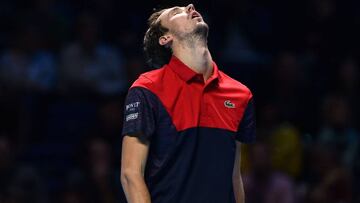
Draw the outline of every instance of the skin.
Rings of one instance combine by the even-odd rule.
[[[237,141],[236,142],[236,150],[234,167],[233,172],[233,186],[236,203],[245,203],[245,196],[242,178],[241,175],[241,169],[240,171],[241,165],[241,143]]]
[[[206,27],[207,29],[207,24],[203,20],[200,14],[197,12],[192,4],[185,7],[174,7],[166,10],[159,16],[158,21],[165,27],[170,30],[166,34],[159,38],[159,45],[170,46],[173,52],[173,54],[185,64],[196,72],[202,74],[203,74],[205,82],[211,75],[213,70],[212,63],[212,58],[207,45],[207,36],[203,36],[195,35],[194,32],[197,29]],[[195,18],[192,18],[193,15],[199,16]]]
[[[144,176],[145,166],[148,154],[150,143],[141,141],[137,137],[125,136],[123,140],[122,146],[121,175],[121,181],[128,203],[151,203],[151,200],[149,192],[144,180]]]
[[[208,25],[204,22],[202,16],[195,10],[194,5],[190,4],[185,7],[174,7],[167,9],[159,16],[158,20],[162,25],[170,30],[159,38],[159,44],[171,48],[174,56],[181,60],[186,65],[196,72],[203,75],[205,83],[213,71],[212,58],[207,45],[207,37]],[[123,140],[122,156],[121,180],[128,203],[151,203],[151,198],[144,179],[144,170],[148,154],[150,143],[140,140],[133,136],[125,136]],[[244,203],[244,192],[240,170],[240,142],[236,142],[236,152],[233,175],[233,185],[236,203]]]

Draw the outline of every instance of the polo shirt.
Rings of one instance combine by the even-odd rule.
[[[125,103],[124,114],[123,135],[136,136],[140,139],[150,141],[149,153],[145,169],[144,178],[153,203],[235,203],[232,180],[235,157],[236,141],[247,143],[254,141],[255,137],[255,122],[251,91],[244,85],[228,76],[218,69],[217,65],[213,62],[213,73],[205,83],[202,75],[195,72],[173,55],[170,62],[161,68],[142,74],[133,84],[129,90]]]

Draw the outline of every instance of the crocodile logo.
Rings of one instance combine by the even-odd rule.
[[[235,108],[235,104],[230,101],[231,100],[227,100],[224,102],[224,106],[228,108]]]

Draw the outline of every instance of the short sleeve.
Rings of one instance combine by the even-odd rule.
[[[245,110],[243,117],[239,125],[238,130],[236,136],[236,140],[241,142],[244,143],[252,143],[255,141],[256,135],[256,122],[255,115],[254,104],[253,99],[250,99]]]
[[[149,140],[153,134],[155,130],[155,119],[154,112],[149,95],[151,94],[149,90],[143,88],[135,87],[130,89],[128,93],[125,101],[124,110],[124,117],[122,135],[136,136],[140,138],[145,140]]]

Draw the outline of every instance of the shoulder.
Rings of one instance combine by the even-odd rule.
[[[140,75],[136,81],[131,85],[131,88],[138,87],[147,88],[145,89],[150,89],[152,88],[162,81],[161,79],[162,79],[165,73],[165,67],[162,67],[162,68],[146,72]]]
[[[245,85],[239,81],[229,76],[223,72],[221,71],[219,71],[220,79],[220,83],[222,87],[229,89],[236,92],[245,94],[249,96],[249,100],[252,96],[252,93],[250,89]]]
[[[134,103],[133,101],[144,103],[152,104],[153,106],[157,105],[159,100],[158,99],[159,90],[163,85],[163,80],[164,70],[165,69],[162,68],[158,69],[146,72],[140,75],[131,86],[128,91],[127,96],[127,100],[132,101],[130,102]]]

